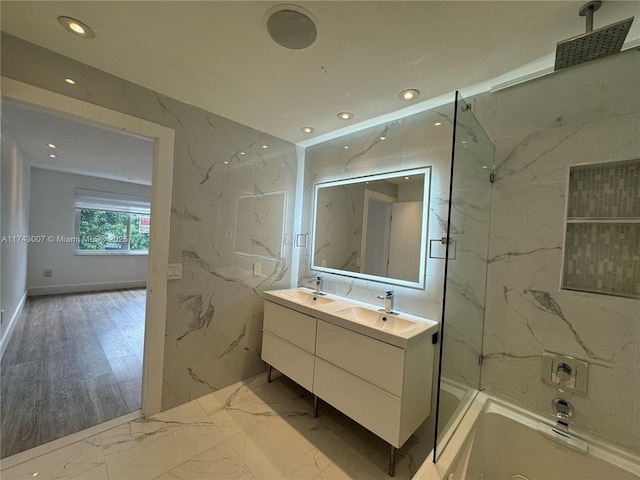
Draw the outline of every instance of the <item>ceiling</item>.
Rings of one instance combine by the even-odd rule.
[[[29,164],[33,167],[99,177],[133,183],[151,185],[153,153],[153,140],[80,122],[48,112],[10,101],[2,101],[2,129],[5,136],[8,132],[16,142],[23,157],[29,160]],[[49,143],[56,145],[56,149],[49,147]]]
[[[584,1],[296,1],[309,13],[319,29],[316,43],[303,50],[289,50],[275,43],[268,35],[266,25],[267,13],[282,2],[262,1],[2,1],[1,29],[5,32],[156,91],[291,142],[305,146],[386,118],[434,106],[434,99],[444,96],[450,101],[455,90],[481,84],[480,90],[553,65],[556,42],[585,32],[584,18],[576,14]],[[606,1],[596,13],[593,27],[597,28],[640,13],[639,1]],[[61,15],[77,18],[95,30],[95,39],[85,39],[68,33],[56,20]],[[398,92],[411,87],[421,92],[417,102],[411,105],[399,99]],[[640,43],[640,19],[636,19],[627,38],[627,46]],[[347,122],[336,117],[342,111],[354,112],[355,117]],[[300,129],[309,125],[316,130],[309,135]]]

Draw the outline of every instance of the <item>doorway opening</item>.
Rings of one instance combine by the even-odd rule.
[[[35,158],[26,168],[30,202],[44,204],[38,196],[48,197],[50,206],[60,199],[64,205],[58,218],[30,218],[21,237],[30,237],[27,271],[22,279],[15,265],[2,271],[2,308],[12,314],[3,317],[2,340],[2,458],[134,411],[150,416],[160,411],[166,306],[166,267],[168,256],[170,201],[174,133],[171,129],[11,80],[2,78],[4,118],[7,105],[23,107],[31,113],[56,116],[59,123],[74,122],[104,133],[122,135],[126,142],[136,140],[147,145],[147,185],[140,171],[126,171],[118,162],[122,154],[101,162],[93,176],[78,163],[66,168],[52,168],[65,153],[72,158],[69,139],[57,146],[52,138],[44,144],[48,165]],[[72,254],[55,268],[43,268],[36,248],[49,245]],[[13,142],[11,159],[2,158],[3,164],[30,149]],[[11,298],[11,287],[23,283],[24,297],[16,301]],[[72,264],[88,262],[76,270],[76,280],[70,280]],[[3,144],[11,140],[11,128],[3,129]],[[108,174],[105,163],[116,164],[117,173]],[[143,277],[133,272],[135,264],[144,266]],[[3,243],[2,262],[11,256]],[[11,423],[22,420],[14,416],[31,420],[17,427]],[[22,404],[11,409],[11,398]],[[64,223],[64,232],[52,231]],[[55,262],[61,251],[46,261]],[[28,160],[36,154],[29,152],[23,156]],[[29,384],[37,386],[35,391],[27,390]],[[2,236],[8,232],[4,220]],[[25,303],[27,290],[31,298]]]

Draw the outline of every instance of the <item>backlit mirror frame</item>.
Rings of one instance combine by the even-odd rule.
[[[319,183],[315,185],[313,203],[313,219],[311,237],[311,262],[310,267],[311,271],[323,272],[387,284],[425,290],[427,255],[428,221],[428,214],[430,205],[431,166],[414,169],[394,171],[390,172]],[[418,279],[416,282],[379,276],[363,273],[316,265],[316,246],[319,190],[323,188],[382,180],[404,176],[414,176],[416,175],[424,175],[421,235],[420,244],[420,259]]]

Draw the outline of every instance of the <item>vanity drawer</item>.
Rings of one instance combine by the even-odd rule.
[[[274,335],[263,330],[262,359],[282,373],[296,382],[307,390],[312,391],[313,385],[315,357],[307,352]]]
[[[321,359],[316,357],[313,393],[377,435],[394,446],[399,447],[399,431],[401,411],[401,399]]]
[[[318,319],[316,346],[316,355],[341,368],[369,382],[398,397],[402,396],[405,350],[386,343],[329,323]]]
[[[311,353],[315,353],[316,325],[316,319],[312,317],[281,306],[272,302],[265,301],[264,310],[264,321],[263,326],[264,330],[270,332]]]

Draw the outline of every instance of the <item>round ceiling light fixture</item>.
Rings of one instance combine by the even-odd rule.
[[[73,18],[65,16],[58,17],[58,22],[68,31],[74,34],[83,38],[90,39],[94,38],[95,34],[91,28],[82,22]]]
[[[302,132],[307,133],[312,133],[316,130],[312,127],[306,126],[308,127],[302,127],[301,130]]]
[[[415,100],[420,94],[420,92],[416,89],[408,89],[404,90],[399,93],[399,97],[401,100],[409,102]]]
[[[350,112],[340,112],[337,116],[339,119],[344,120],[349,120],[353,118],[354,116],[354,114]]]
[[[318,35],[315,21],[310,13],[301,7],[294,5],[279,5],[268,11],[266,17],[266,22],[267,30],[271,38],[282,47],[294,50],[300,50],[310,47],[316,40]]]

